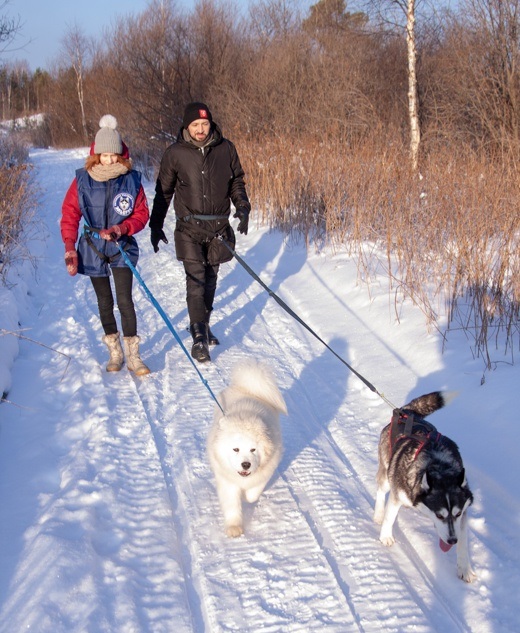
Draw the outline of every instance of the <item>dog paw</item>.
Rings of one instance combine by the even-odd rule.
[[[388,536],[383,536],[382,534],[379,538],[380,542],[384,545],[388,547],[392,546],[395,542],[395,540],[393,536],[392,535]]]
[[[475,573],[471,568],[472,567],[462,568],[458,567],[457,570],[458,577],[464,581],[468,583],[470,583],[474,581],[477,577]]]
[[[226,535],[233,538],[241,536],[243,533],[243,529],[241,526],[237,525],[231,525],[233,526],[228,526],[226,529]]]

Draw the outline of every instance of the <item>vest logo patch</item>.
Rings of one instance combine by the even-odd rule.
[[[134,197],[127,193],[119,193],[114,199],[113,204],[113,208],[116,213],[121,216],[125,217],[129,215],[133,212],[134,206]]]

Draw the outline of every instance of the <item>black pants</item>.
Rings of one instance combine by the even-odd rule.
[[[133,272],[127,266],[111,269],[114,281],[117,305],[120,313],[123,336],[128,337],[137,335],[136,315],[132,295]],[[113,334],[118,332],[118,329],[114,313],[114,299],[111,286],[110,277],[90,277],[91,281],[96,294],[98,305],[100,318],[105,334]]]
[[[187,305],[190,323],[204,322],[213,308],[213,303],[216,290],[219,265],[211,265],[198,262],[183,262],[186,275]]]

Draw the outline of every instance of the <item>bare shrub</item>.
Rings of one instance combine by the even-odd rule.
[[[10,269],[15,263],[24,260],[32,260],[27,241],[35,227],[37,204],[37,189],[31,178],[30,168],[24,161],[27,156],[27,149],[11,139],[2,137],[0,141],[0,280],[4,285],[7,281],[7,276]]]
[[[51,131],[47,117],[44,117],[42,121],[37,125],[30,128],[28,136],[29,141],[32,146],[40,148],[44,148],[48,147],[52,145],[52,135]]]
[[[438,273],[448,308],[449,328],[461,327],[473,341],[474,353],[484,359],[487,369],[491,368],[491,349],[500,347],[513,358],[514,347],[518,345],[519,308],[520,304],[519,285],[520,274],[519,259],[520,248],[519,183],[515,157],[499,163],[484,153],[471,152],[467,150],[463,157],[452,151],[444,156],[444,161],[437,159],[431,172],[436,181],[436,205],[446,207],[441,215],[445,237],[444,270]]]
[[[24,164],[28,158],[28,146],[21,138],[22,134],[13,130],[11,133],[4,134],[0,136],[0,166],[11,166]]]
[[[442,37],[428,62],[429,72],[421,78],[428,90],[427,97],[423,101],[423,114],[428,128],[436,131],[444,137],[456,137],[476,148],[486,147],[488,151],[497,153],[517,151],[520,143],[520,83],[519,78],[520,56],[520,0],[461,0],[460,13],[452,15],[445,23]]]

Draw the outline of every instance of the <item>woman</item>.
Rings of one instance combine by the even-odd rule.
[[[69,275],[83,274],[90,277],[97,299],[101,323],[104,331],[103,342],[107,345],[110,357],[106,368],[109,372],[121,370],[124,357],[117,325],[114,314],[114,300],[110,280],[113,275],[117,304],[121,318],[121,325],[128,369],[138,375],[151,373],[140,357],[135,308],[132,297],[133,274],[119,250],[120,246],[135,267],[139,254],[137,242],[132,236],[144,228],[149,218],[149,210],[144,190],[141,184],[141,174],[133,169],[128,150],[117,130],[117,120],[111,115],[104,115],[99,122],[100,129],[97,133],[84,168],[76,170],[76,176],[68,190],[62,206],[61,233],[65,248],[65,261]],[[79,224],[83,218],[84,223],[83,230],[76,248]]]

